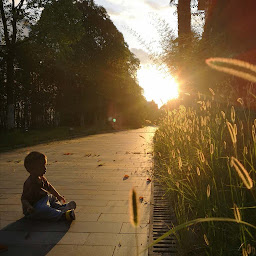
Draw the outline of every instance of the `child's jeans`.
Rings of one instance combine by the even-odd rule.
[[[61,217],[65,211],[65,206],[60,203],[57,199],[57,198],[52,195],[47,195],[34,204],[33,209],[34,207],[34,212],[31,214],[29,214],[25,217],[32,219],[38,219],[45,220],[58,221]]]

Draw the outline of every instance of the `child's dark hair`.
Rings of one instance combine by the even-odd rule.
[[[39,152],[35,151],[32,152],[31,152],[25,157],[24,161],[24,165],[27,171],[30,173],[31,169],[32,166],[39,161],[46,161],[47,159],[47,157],[43,154]]]

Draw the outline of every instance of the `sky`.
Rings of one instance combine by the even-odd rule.
[[[153,63],[149,56],[149,53],[157,53],[161,52],[160,37],[157,27],[162,28],[158,24],[163,21],[177,34],[177,22],[176,7],[169,4],[170,0],[95,0],[95,3],[104,7],[107,11],[111,19],[117,28],[123,35],[125,40],[128,44],[130,50],[141,60],[141,67],[138,71],[138,81],[140,85],[144,90],[144,95],[148,101],[154,100],[158,105],[159,107],[168,101],[169,98],[177,97],[177,86],[172,77],[165,72],[160,72],[158,67]]]
[[[156,23],[156,19],[163,19],[174,28],[177,27],[177,16],[173,13],[176,11],[176,7],[169,5],[169,0],[95,0],[95,4],[102,5],[106,9],[111,19],[114,23],[119,31],[123,33],[125,39],[131,49],[140,49],[144,47],[139,43],[138,38],[132,34],[132,30],[140,35],[147,42],[156,41],[159,41],[157,35],[157,31],[154,25]],[[157,42],[155,44],[156,47]]]

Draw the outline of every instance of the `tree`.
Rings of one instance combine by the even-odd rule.
[[[19,100],[25,108],[21,111],[27,116],[29,126],[39,127],[43,124],[48,125],[52,122],[52,115],[56,116],[57,122],[66,125],[102,124],[106,122],[108,105],[113,104],[129,123],[131,114],[141,111],[144,99],[141,94],[142,90],[139,86],[136,79],[136,72],[139,66],[139,61],[130,51],[122,35],[116,28],[103,7],[95,5],[94,1],[83,1],[61,0],[51,2],[46,5],[39,20],[32,26],[29,36],[23,43],[16,55],[19,66],[22,70],[19,82],[21,86],[19,94]]]
[[[255,48],[256,40],[255,28],[256,24],[255,15],[256,2],[253,0],[247,0],[242,2],[238,0],[226,0],[220,1],[214,1],[208,2],[204,31],[201,42],[202,47],[204,50],[202,65],[204,65],[204,60],[210,57],[223,57],[240,59],[251,63],[256,64],[256,52]],[[207,68],[205,71],[204,82],[207,82],[213,89],[221,91],[222,93],[226,92],[230,99],[235,102],[238,97],[247,97],[245,104],[250,102],[249,98],[252,95],[246,95],[249,87],[249,83],[241,79],[232,77],[232,76],[217,72]]]
[[[26,0],[20,0],[18,3],[14,0],[11,1],[7,0],[0,0],[0,7],[1,19],[0,34],[4,39],[4,44],[1,45],[4,60],[6,63],[6,84],[7,106],[7,128],[11,129],[15,127],[14,107],[15,101],[14,89],[15,83],[15,60],[17,48],[23,35],[23,30],[28,23],[34,22],[39,12],[40,7],[42,7],[44,3],[44,0]]]
[[[177,9],[178,15],[178,42],[179,46],[180,54],[184,54],[184,52],[191,42],[191,7],[190,9],[191,0],[179,0]]]

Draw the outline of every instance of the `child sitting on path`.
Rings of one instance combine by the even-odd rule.
[[[61,220],[66,220],[70,221],[75,220],[75,215],[74,210],[76,207],[76,203],[72,201],[66,204],[62,204],[61,202],[65,202],[65,198],[59,194],[56,190],[48,181],[44,175],[46,172],[47,157],[43,154],[38,152],[31,152],[26,156],[24,161],[24,165],[26,169],[30,174],[30,175],[25,182],[23,188],[23,192],[21,198],[23,212],[26,217],[31,219],[48,220],[56,221]]]

